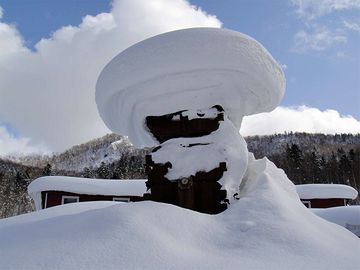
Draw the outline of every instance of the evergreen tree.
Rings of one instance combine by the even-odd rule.
[[[110,177],[110,175],[108,167],[105,163],[106,162],[101,162],[101,164],[97,170],[96,170],[98,177],[98,178],[103,179],[109,179]]]
[[[303,169],[302,164],[303,166],[303,156],[302,152],[300,148],[297,144],[292,144],[290,148],[288,144],[287,146],[286,153],[287,160],[288,159],[290,171],[286,174],[291,177],[290,179],[296,183],[301,184],[305,182]]]
[[[309,159],[309,166],[308,166],[306,171],[308,172],[307,175],[308,175],[307,180],[307,182],[315,183],[319,183],[320,182],[321,166],[321,161],[318,157],[315,151],[312,151],[310,155],[308,159]]]
[[[48,164],[44,167],[42,172],[43,176],[50,176],[52,172],[52,168],[51,164],[47,163]]]
[[[330,183],[339,183],[340,176],[339,174],[338,165],[338,161],[336,156],[334,152],[332,152],[330,159],[327,164],[326,168],[328,181]]]

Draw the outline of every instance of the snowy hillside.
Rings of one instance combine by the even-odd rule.
[[[245,137],[247,142],[249,151],[254,153],[256,157],[261,157],[275,155],[284,153],[286,145],[296,144],[302,147],[303,152],[310,153],[315,150],[320,154],[324,156],[330,156],[332,152],[336,153],[338,149],[343,149],[346,153],[351,149],[360,149],[360,134],[355,135],[351,134],[339,134],[333,135],[321,134],[299,133],[294,133],[290,132],[285,134],[278,134],[262,136],[253,136]]]
[[[124,136],[113,134],[109,134],[104,136],[79,145],[76,145],[61,153],[55,153],[49,156],[30,155],[28,156],[19,156],[7,157],[9,159],[22,164],[31,166],[42,167],[46,166],[46,164],[51,164],[54,169],[61,171],[71,171],[80,172],[86,168],[95,168],[100,166],[101,162],[107,163],[108,164],[120,159],[123,154],[136,154],[136,150],[125,135]]]
[[[113,134],[109,134],[101,138],[93,140],[87,143],[75,146],[64,152],[60,154],[56,155],[51,158],[50,162],[56,169],[61,170],[82,171],[86,167],[91,168],[89,167],[95,168],[100,166],[101,162],[110,163],[120,159],[123,154],[130,154],[135,152],[136,150],[129,141],[127,137]]]
[[[109,134],[104,136],[79,145],[74,146],[62,153],[55,154],[51,156],[30,155],[26,156],[8,156],[3,159],[24,165],[43,168],[48,163],[52,165],[55,169],[81,172],[84,168],[97,167],[103,162],[110,163],[120,158],[123,153],[135,155],[139,153],[140,149],[136,149],[129,141],[126,137],[114,134]],[[249,151],[254,153],[256,157],[270,157],[276,155],[285,155],[287,145],[296,144],[302,147],[304,153],[310,153],[316,149],[317,154],[329,158],[332,152],[336,153],[338,149],[342,149],[346,152],[352,149],[360,149],[360,135],[343,134],[335,135],[297,133],[296,133],[291,133],[287,134],[279,134],[267,136],[257,136],[245,137]]]
[[[100,202],[71,204],[52,208],[0,221],[0,269],[79,269],[242,269],[357,269],[360,264],[360,239],[342,227],[319,218],[301,204],[297,195],[294,186],[286,177],[283,172],[266,159],[254,161],[250,156],[249,165],[242,186],[241,199],[229,209],[219,215],[207,215],[180,208],[172,205],[151,202],[129,203]]]

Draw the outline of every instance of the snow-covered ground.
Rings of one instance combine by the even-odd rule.
[[[311,209],[315,214],[329,221],[340,225],[346,228],[352,232],[360,238],[360,205],[354,205],[352,206],[347,206],[335,207],[320,209]]]
[[[210,215],[195,212],[167,204],[151,202],[125,203],[99,202],[70,204],[51,208],[24,215],[6,219],[0,221],[0,269],[175,269],[358,269],[360,262],[360,240],[345,228],[329,222],[315,215],[300,202],[294,186],[287,178],[285,174],[266,159],[256,160],[250,154],[248,168],[242,183],[240,200],[222,214]]]

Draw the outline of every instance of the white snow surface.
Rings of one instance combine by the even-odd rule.
[[[246,142],[231,122],[225,118],[224,121],[221,121],[218,130],[206,136],[193,138],[179,138],[168,140],[161,145],[161,148],[152,154],[152,158],[155,163],[162,163],[171,162],[172,166],[165,176],[170,180],[175,180],[193,175],[201,171],[207,172],[219,166],[219,162],[226,162],[227,170],[219,181],[222,186],[227,192],[227,197],[231,202],[235,193],[239,193],[239,187],[246,170],[248,161],[248,152]],[[192,144],[200,144],[195,146],[189,147]]]
[[[44,191],[62,191],[82,194],[95,195],[134,196],[143,196],[147,189],[145,184],[146,180],[144,179],[136,179],[132,180],[128,179],[124,180],[95,179],[73,177],[61,176],[44,176],[36,179],[28,185],[28,192],[34,201],[36,210],[40,210],[42,205],[41,192]]]
[[[108,63],[99,76],[96,87],[96,101],[100,115],[105,123],[113,132],[129,136],[132,143],[139,147],[154,146],[157,142],[145,127],[145,118],[150,115],[157,116],[184,110],[196,110],[221,105],[235,126],[239,130],[243,116],[273,110],[279,103],[283,96],[285,87],[285,80],[283,72],[280,66],[263,46],[251,37],[232,30],[213,28],[190,28],[166,33],[147,39],[132,46],[119,54]]]
[[[346,206],[326,208],[318,208],[311,209],[315,214],[329,221],[345,227],[359,237],[360,237],[360,205],[354,205],[352,206]]]
[[[354,199],[358,196],[358,192],[353,187],[345,185],[339,184],[304,184],[302,185],[296,185],[296,189],[298,194],[301,199],[320,199],[335,198]]]
[[[247,172],[242,183],[241,198],[233,207],[218,215],[208,215],[166,204],[151,202],[140,202],[129,204],[116,204],[112,202],[75,203],[51,208],[20,216],[0,220],[0,269],[32,270],[53,269],[181,269],[267,269],[318,269],[357,269],[360,264],[360,240],[353,234],[344,228],[319,217],[303,206],[299,199],[294,186],[283,172],[265,158],[256,161],[250,156]]]

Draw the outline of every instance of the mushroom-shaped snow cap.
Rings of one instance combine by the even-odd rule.
[[[128,136],[132,143],[138,146],[153,146],[158,143],[148,131],[145,124],[145,117],[150,116],[158,116],[184,110],[195,110],[209,108],[215,105],[220,105],[233,123],[239,129],[244,116],[273,110],[279,103],[283,96],[285,87],[285,79],[281,68],[266,49],[254,39],[248,36],[232,30],[213,28],[190,28],[166,33],[142,41],[128,48],[112,59],[102,71],[98,79],[96,87],[96,101],[100,115],[106,124],[113,132]]]

